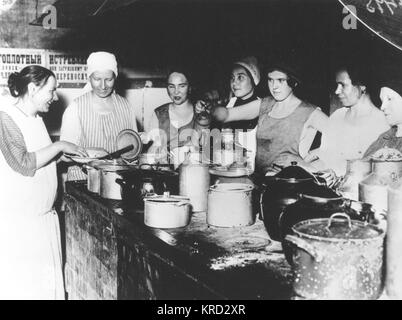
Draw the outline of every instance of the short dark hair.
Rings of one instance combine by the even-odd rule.
[[[363,85],[368,86],[370,81],[369,72],[368,73],[368,68],[362,67],[356,64],[348,63],[342,65],[338,65],[335,69],[335,74],[339,73],[339,72],[343,71],[347,72],[351,80],[352,84],[356,86]]]
[[[46,68],[39,65],[31,65],[26,67],[25,67],[19,72],[15,72],[10,75],[8,79],[8,85],[10,93],[13,97],[20,97],[24,96],[27,92],[29,83],[33,83],[39,87],[43,87],[47,82],[50,77],[56,78],[54,73],[50,70]]]
[[[286,74],[288,78],[287,83],[292,89],[295,89],[300,82],[293,74],[293,73],[289,71],[284,68],[272,66],[273,67],[268,67],[266,70],[266,74],[276,71],[282,72]]]

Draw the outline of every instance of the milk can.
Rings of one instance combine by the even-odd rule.
[[[179,195],[189,197],[193,212],[202,212],[207,210],[208,192],[210,184],[209,165],[204,163],[197,162],[190,159],[194,157],[192,157],[188,154],[185,161],[180,165],[179,172]]]
[[[348,199],[357,201],[359,197],[359,184],[365,177],[371,173],[372,165],[370,160],[356,159],[352,160],[347,160],[347,167],[344,181],[338,190],[344,197]]]
[[[387,225],[386,256],[386,290],[387,296],[391,299],[402,299],[402,255],[401,253],[402,245],[402,184],[400,181],[399,183],[391,184],[388,190],[388,202]]]
[[[373,207],[377,210],[386,212],[388,207],[387,202],[388,202],[387,198],[388,188],[391,184],[396,182],[402,175],[402,160],[378,160],[372,159],[373,167],[373,172],[359,183],[359,200],[373,205]]]

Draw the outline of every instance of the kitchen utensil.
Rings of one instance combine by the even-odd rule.
[[[251,184],[237,183],[220,183],[210,187],[208,193],[208,199],[207,222],[210,225],[220,227],[238,227],[251,225],[255,223],[255,216],[252,209],[252,191],[254,188]]]
[[[134,149],[134,145],[130,145],[128,146],[127,146],[114,152],[109,154],[102,157],[99,157],[98,160],[109,159],[114,159],[120,157],[122,154]]]
[[[100,182],[101,178],[100,171],[98,167],[100,165],[108,164],[112,165],[114,164],[118,164],[118,160],[95,160],[83,165],[83,170],[87,175],[87,189],[91,192],[95,193],[100,194]]]
[[[137,170],[134,166],[118,164],[119,165],[111,164],[101,164],[96,167],[100,172],[100,196],[103,198],[117,200],[122,200],[122,197],[120,184],[115,181],[118,179],[123,179],[122,173],[132,170]]]
[[[148,196],[144,198],[145,205],[144,206],[144,222],[146,226],[157,228],[176,228],[185,227],[190,221],[190,203],[189,198],[185,197],[172,195],[168,192],[164,192],[163,196],[159,195]]]
[[[143,146],[140,135],[136,132],[132,130],[128,129],[121,131],[118,135],[116,140],[117,142],[117,148],[119,149],[123,149],[128,146],[133,146],[133,148],[132,149],[120,154],[122,158],[128,161],[132,161],[137,158],[140,154]]]
[[[172,194],[178,194],[179,179],[179,175],[176,171],[156,170],[143,170],[139,169],[137,170],[132,170],[123,172],[119,172],[123,179],[117,179],[116,181],[121,187],[122,200],[127,204],[133,207],[141,209],[144,205],[143,198],[151,193],[162,194],[166,191],[168,191]]]
[[[293,284],[294,291],[297,295],[307,299],[339,299],[346,300],[377,299],[381,294],[383,286],[383,275],[382,277],[384,231],[373,225],[357,221],[351,220],[349,216],[344,213],[335,213],[330,218],[305,220],[294,225],[292,229],[294,235],[287,235],[285,239],[295,248],[292,257],[292,267],[295,278]],[[338,219],[342,217],[347,219]]]

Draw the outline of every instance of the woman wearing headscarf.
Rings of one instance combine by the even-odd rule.
[[[264,175],[273,169],[273,165],[288,166],[293,161],[297,161],[299,165],[310,167],[304,160],[307,155],[317,131],[323,131],[329,118],[317,107],[300,99],[294,94],[294,90],[300,83],[299,77],[290,64],[277,63],[267,69],[268,85],[271,96],[264,98],[261,102],[257,100],[236,108],[216,108],[211,112],[218,121],[229,122],[254,119],[258,116],[258,121],[256,137],[257,144],[256,157],[256,173]]]
[[[355,66],[345,66],[338,69],[335,74],[336,87],[335,94],[341,103],[342,107],[336,110],[330,117],[328,125],[323,132],[321,145],[319,149],[313,150],[309,158],[316,159],[312,164],[318,169],[332,168],[338,176],[346,174],[346,166],[347,160],[361,159],[365,152],[372,142],[376,140],[378,136],[389,128],[385,116],[373,103],[368,92],[368,80],[363,75],[361,70]]]
[[[35,65],[26,67],[20,72],[11,74],[8,80],[9,90],[13,98],[3,100],[0,113],[0,222],[0,299],[64,299],[59,221],[53,206],[57,191],[56,158],[63,152],[86,156],[85,149],[65,141],[52,143],[42,119],[38,114],[48,112],[50,105],[57,100],[55,76],[52,71],[40,66]]]
[[[383,82],[380,92],[380,98],[382,102],[381,109],[385,116],[388,123],[391,127],[390,129],[383,133],[369,146],[364,155],[365,158],[371,156],[379,150],[386,147],[396,149],[402,153],[402,80],[399,78],[395,78]]]
[[[233,63],[231,73],[230,80],[231,98],[225,108],[234,108],[245,105],[252,102],[259,102],[260,100],[256,92],[256,88],[259,84],[261,78],[257,60],[254,56],[248,56]],[[254,170],[254,165],[256,149],[256,129],[258,121],[258,116],[250,120],[242,120],[226,123],[221,127],[224,129],[231,129],[235,135],[234,139],[240,146],[245,148],[248,165],[251,170]],[[199,112],[209,108],[206,102],[202,101],[198,101],[196,105],[196,110]]]
[[[134,110],[130,105],[127,99],[114,92],[115,83],[118,73],[117,62],[115,56],[110,53],[101,51],[91,53],[87,60],[88,74],[89,81],[92,90],[75,99],[66,109],[63,115],[61,130],[61,139],[75,143],[86,148],[102,148],[109,152],[113,152],[117,150],[116,138],[121,130],[130,129],[137,131],[137,125]],[[85,179],[85,176],[77,166],[73,166],[68,169],[67,180],[80,180]]]

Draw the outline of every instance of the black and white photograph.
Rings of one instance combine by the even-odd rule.
[[[0,0],[0,300],[152,300],[145,313],[153,318],[213,318],[224,315],[246,318],[258,312],[249,301],[286,300],[402,300],[402,0]]]

